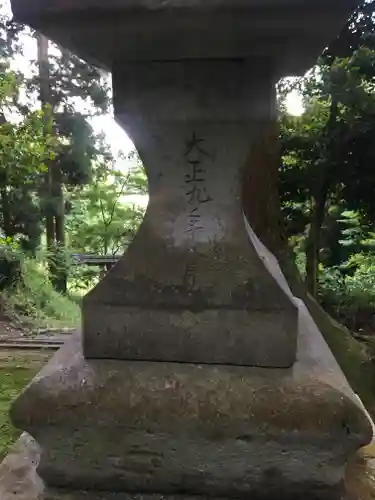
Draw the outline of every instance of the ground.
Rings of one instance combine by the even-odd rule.
[[[11,425],[8,414],[12,402],[22,390],[39,371],[53,353],[53,351],[49,350],[12,349],[6,347],[7,342],[14,340],[30,339],[36,333],[41,334],[46,340],[52,336],[62,337],[75,329],[73,328],[63,328],[43,330],[30,329],[25,323],[20,323],[16,321],[12,321],[0,313],[0,462],[12,444],[21,433]]]
[[[41,368],[51,355],[51,351],[24,351],[8,350],[2,349],[0,352],[0,462],[3,458],[10,446],[21,433],[11,425],[9,418],[9,410],[12,402],[33,377]]]
[[[347,466],[345,480],[348,497],[347,500],[375,500],[375,442],[372,443],[358,452],[350,461]]]

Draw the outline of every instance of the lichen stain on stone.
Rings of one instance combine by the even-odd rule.
[[[138,276],[134,281],[124,280],[116,288],[116,296],[112,295],[109,305],[114,305],[118,302],[117,297],[122,305],[144,307],[162,308],[185,307],[196,312],[201,312],[210,307],[210,302],[212,305],[213,290],[208,287],[203,290],[197,289],[192,290],[182,283],[174,285],[163,284],[145,276]]]

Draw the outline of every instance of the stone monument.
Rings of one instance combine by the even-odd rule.
[[[311,66],[321,50],[337,32],[357,2],[353,0],[79,0],[11,0],[15,17],[99,66],[112,71],[115,115],[137,148],[148,175],[150,200],[144,220],[127,252],[84,301],[82,342],[78,334],[58,352],[15,403],[12,414],[15,423],[34,437],[42,449],[38,472],[45,484],[44,500],[126,499],[132,496],[186,498],[194,496],[270,498],[340,498],[344,465],[349,456],[371,439],[371,425],[303,305],[294,299],[275,261],[254,235],[243,216],[240,197],[242,172],[253,141],[276,119],[275,83],[281,76],[300,74]]]

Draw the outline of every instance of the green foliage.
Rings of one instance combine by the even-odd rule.
[[[338,265],[347,259],[350,252],[361,250],[352,245],[356,229],[351,221],[342,236],[340,226],[346,222],[339,216],[343,212],[355,212],[360,214],[361,224],[375,219],[375,172],[374,168],[375,152],[372,141],[375,134],[375,45],[374,0],[360,6],[350,19],[340,35],[324,53],[316,67],[294,83],[303,96],[306,111],[301,118],[290,117],[283,111],[281,118],[281,137],[283,153],[283,163],[280,173],[282,203],[289,237],[293,238],[293,243],[305,243],[306,278],[310,292],[314,294],[320,261],[329,265]],[[281,97],[285,96],[285,88],[290,89],[287,84],[280,92]],[[281,102],[280,109],[285,111],[285,107]],[[367,231],[371,234],[372,228],[368,226]]]
[[[67,272],[75,278],[80,274],[87,286],[87,274],[92,281],[92,271],[83,273],[71,264],[71,252],[110,253],[121,253],[134,235],[143,215],[143,211],[125,201],[127,195],[147,192],[147,183],[137,158],[133,158],[134,167],[128,176],[113,169],[114,161],[102,137],[96,137],[87,120],[90,116],[107,111],[109,106],[108,79],[96,68],[60,47],[56,47],[42,35],[25,30],[38,46],[38,59],[30,65],[31,77],[10,70],[13,56],[21,51],[17,36],[24,29],[0,15],[0,61],[1,65],[0,84],[0,229],[6,237],[18,238],[21,250],[27,250],[30,256],[37,257],[39,245],[44,241],[42,231],[45,226],[45,243],[48,251],[44,253],[44,259],[48,259],[48,273],[55,288],[65,292]],[[40,264],[38,256],[30,270],[31,275]],[[33,302],[29,307],[21,297],[25,308],[33,315]],[[39,294],[42,309],[46,308],[46,299]],[[27,279],[22,287],[28,287]]]
[[[129,168],[128,173],[116,170],[111,163],[105,162],[97,163],[93,171],[92,184],[70,192],[68,200],[69,209],[66,217],[69,251],[75,253],[89,253],[99,255],[121,255],[134,237],[144,216],[144,208],[128,202],[128,196],[143,196],[147,194],[147,180],[139,159],[134,152],[127,157]],[[74,290],[89,290],[100,278],[100,267],[69,265],[69,278],[70,288]]]
[[[133,238],[143,217],[144,210],[126,202],[126,197],[130,195],[147,195],[147,183],[146,178],[138,159],[129,164],[129,170],[127,174],[112,168],[106,164],[100,164],[96,166],[92,183],[83,189],[73,193],[70,200],[72,207],[67,218],[67,225],[71,247],[77,252],[85,253],[90,252],[102,255],[111,255],[122,254],[126,247]]]
[[[6,315],[17,320],[21,323],[25,323],[32,327],[65,326],[74,326],[78,325],[80,318],[80,310],[77,304],[68,297],[60,294],[54,290],[52,285],[46,278],[47,271],[46,266],[46,257],[42,251],[36,258],[31,258],[26,256],[15,241],[7,238],[2,248],[3,253],[10,259],[20,263],[20,272],[19,279],[9,287],[2,291],[2,302]]]
[[[358,212],[352,211],[345,211],[341,213],[341,218],[337,221],[341,227],[341,238],[339,241],[340,245],[348,248],[351,254],[356,254],[362,250],[375,250],[375,233],[371,230],[372,225],[362,218]]]
[[[65,113],[55,114],[55,136],[59,143],[57,150],[55,161],[62,174],[62,182],[66,185],[80,185],[90,183],[92,171],[92,162],[98,152],[95,146],[96,139],[91,128],[86,119],[82,114],[75,112],[74,114],[70,113]]]
[[[0,218],[0,226],[7,236],[13,237],[17,234],[23,234],[25,247],[31,250],[36,248],[41,230],[40,211],[35,194],[35,190],[40,178],[46,170],[46,162],[54,157],[54,143],[52,138],[45,135],[43,128],[43,118],[42,113],[35,111],[29,112],[20,119],[13,121],[7,120],[5,114],[12,108],[12,104],[9,100],[18,81],[13,72],[7,71],[0,81]]]
[[[26,259],[23,263],[23,269],[22,282],[13,289],[3,294],[7,305],[7,312],[9,316],[18,318],[36,327],[51,326],[67,326],[74,327],[78,325],[80,320],[80,310],[78,305],[67,297],[60,294],[54,290],[52,286],[46,278],[47,270],[44,264],[33,259]]]
[[[350,328],[355,331],[365,328],[373,329],[372,318],[375,313],[375,259],[373,255],[366,255],[361,253],[352,255],[348,261],[344,266],[333,268],[322,268],[319,277],[319,290],[318,294],[320,301],[325,308],[344,323]]]
[[[70,285],[79,283],[88,288],[98,277],[97,270],[73,266],[71,256],[73,252],[112,254],[121,253],[134,235],[143,217],[143,210],[129,203],[125,196],[147,193],[147,182],[138,158],[134,154],[125,160],[132,165],[128,175],[114,169],[115,162],[102,136],[97,138],[88,122],[90,116],[107,111],[109,106],[108,79],[97,69],[64,49],[54,46],[54,51],[49,50],[53,44],[44,37],[15,24],[0,13],[0,230],[5,237],[0,243],[0,260],[6,306],[16,316],[28,316],[33,323],[63,322],[76,321],[80,313],[75,303],[53,291],[46,277],[48,273],[55,288],[65,289],[65,278],[69,273]],[[12,57],[20,53],[19,35],[22,31],[38,39],[38,60],[30,64],[31,76],[12,70]],[[11,267],[16,263],[19,268],[14,277]]]
[[[97,140],[87,120],[89,116],[106,112],[109,106],[109,88],[106,80],[98,69],[66,50],[55,46],[50,41],[47,46],[54,48],[54,53],[47,49],[46,59],[39,59],[33,66],[33,75],[26,83],[30,104],[37,98],[41,97],[41,89],[44,93],[43,97],[50,105],[53,118],[53,133],[57,141],[58,146],[55,162],[55,170],[61,171],[63,177],[60,182],[71,185],[87,184],[91,178],[91,163],[99,152],[96,146]]]
[[[52,93],[54,110],[64,109],[65,113],[70,111],[74,115],[77,102],[86,109],[87,115],[102,113],[108,111],[109,101],[109,89],[107,81],[99,69],[66,50],[62,49],[58,55],[50,55],[49,60],[50,86]],[[29,84],[38,90],[40,83],[36,75],[34,80]]]
[[[18,284],[21,278],[21,266],[22,256],[19,245],[16,241],[9,237],[0,237],[0,290],[8,289]]]
[[[0,125],[0,141],[1,145],[0,154],[0,175],[1,185],[18,185],[21,180],[25,183],[31,183],[35,182],[35,175],[46,170],[46,161],[54,157],[52,138],[50,143],[48,137],[46,138],[43,132],[43,125],[42,114],[38,112],[29,113],[20,123],[6,122]]]

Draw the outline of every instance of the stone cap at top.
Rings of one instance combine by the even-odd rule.
[[[354,7],[359,4],[359,0],[10,0],[16,20],[30,25],[63,46],[68,48],[95,64],[110,70],[116,60],[159,60],[249,58],[269,60],[275,72],[275,77],[302,73],[310,67],[324,48],[338,33]]]

